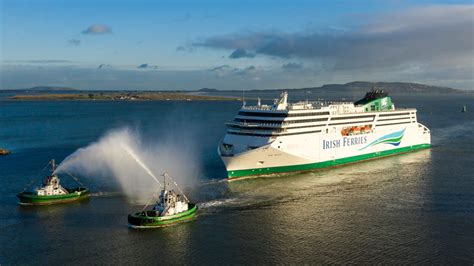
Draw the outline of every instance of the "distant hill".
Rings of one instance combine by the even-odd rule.
[[[200,92],[217,92],[218,90],[214,88],[203,88],[196,91]]]
[[[372,88],[384,90],[391,93],[421,93],[425,92],[448,93],[460,93],[465,91],[452,88],[428,85],[416,83],[396,82],[373,82],[355,81],[350,83],[342,84],[330,84],[324,85],[320,87],[316,87],[296,89],[297,90],[313,90],[331,92],[331,91],[346,92],[354,92],[359,93],[368,91]]]
[[[350,83],[342,84],[328,84],[318,87],[294,88],[281,89],[259,90],[248,90],[257,92],[260,91],[282,91],[286,90],[297,91],[309,91],[330,93],[333,92],[358,93],[364,93],[368,91],[373,88],[380,89],[384,90],[390,93],[429,93],[468,93],[471,91],[457,89],[446,87],[428,85],[416,83],[398,82],[375,82],[355,81]]]
[[[30,91],[77,91],[77,89],[68,87],[54,86],[38,86],[34,87],[25,89],[21,89],[21,90]]]
[[[258,92],[262,91],[271,92],[277,92],[286,90],[299,91],[334,93],[338,92],[349,93],[364,93],[373,88],[385,90],[390,93],[470,93],[474,93],[474,90],[463,90],[447,87],[435,86],[417,83],[399,82],[377,82],[356,81],[343,84],[328,84],[318,87],[293,88],[279,89],[268,89],[246,90],[252,92]],[[22,91],[28,93],[45,92],[68,92],[89,91],[87,90],[77,89],[69,87],[55,86],[35,86],[37,87],[13,90],[11,91]],[[195,92],[207,94],[211,94],[219,92],[239,92],[239,96],[242,91],[232,90],[221,90],[213,88],[204,88],[192,91],[186,90],[166,90],[162,92],[170,92],[170,91],[186,93]],[[119,91],[124,92],[124,90],[108,90],[103,92]],[[156,90],[150,90],[156,92]]]

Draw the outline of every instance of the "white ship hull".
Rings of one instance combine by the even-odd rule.
[[[293,171],[304,171],[319,168],[327,167],[401,153],[430,147],[430,132],[422,125],[418,123],[407,124],[409,125],[395,126],[376,130],[372,133],[353,136],[341,136],[338,130],[327,133],[313,133],[301,135],[277,137],[267,145],[230,156],[221,156],[227,170],[229,178],[233,178],[251,175],[260,175]],[[236,143],[248,143],[247,136],[227,135],[227,142]]]

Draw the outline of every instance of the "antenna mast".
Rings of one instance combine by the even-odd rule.
[[[55,159],[52,159],[51,162],[52,171],[54,174],[55,168],[56,170]]]
[[[167,191],[166,190],[166,177],[167,173],[165,173],[167,172],[163,173],[162,177],[163,175],[163,190]]]

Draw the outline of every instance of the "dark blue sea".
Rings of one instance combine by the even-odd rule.
[[[150,102],[126,101],[13,101],[0,96],[0,147],[11,150],[12,154],[0,157],[0,265],[131,264],[339,264],[343,263],[366,264],[474,264],[474,94],[415,94],[392,96],[397,107],[414,107],[418,109],[418,120],[431,129],[433,145],[431,149],[365,162],[311,172],[255,178],[228,183],[224,167],[215,150],[225,133],[225,123],[231,120],[241,105],[238,101],[184,102],[162,101]],[[60,162],[78,149],[97,141],[109,131],[121,128],[131,128],[146,143],[162,156],[189,156],[182,143],[193,149],[191,163],[179,164],[182,168],[199,166],[193,171],[194,185],[183,185],[200,208],[196,220],[170,227],[150,230],[135,230],[127,227],[127,214],[140,211],[143,206],[130,199],[113,178],[81,175],[80,180],[94,193],[89,201],[56,206],[30,207],[17,205],[16,193],[40,185],[46,163],[53,158]],[[293,95],[289,98],[313,98],[317,95]],[[277,95],[254,95],[250,93],[245,96],[269,98]],[[344,96],[331,94],[316,97],[339,98]],[[160,144],[165,138],[168,146],[161,151]],[[465,104],[469,112],[460,113]],[[64,177],[64,184],[74,182]]]

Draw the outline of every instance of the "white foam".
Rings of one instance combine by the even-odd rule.
[[[122,128],[108,132],[96,142],[78,150],[69,156],[58,166],[56,173],[69,173],[86,178],[90,181],[101,179],[110,179],[118,183],[127,197],[141,200],[145,202],[153,193],[159,189],[158,176],[165,172],[169,173],[181,187],[192,186],[197,183],[197,179],[199,172],[199,165],[195,159],[193,146],[186,141],[177,142],[175,138],[168,138],[161,136],[155,137],[160,141],[142,143],[140,134],[128,128]]]

